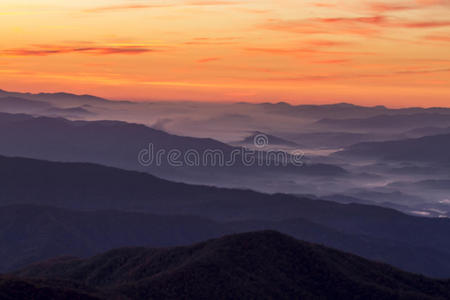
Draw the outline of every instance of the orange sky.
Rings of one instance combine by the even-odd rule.
[[[404,0],[382,1],[346,0],[324,1],[292,0],[231,0],[225,1],[167,0],[163,1],[103,0],[62,1],[58,0],[1,0],[0,5],[0,88],[13,91],[50,92],[61,91],[92,94],[117,99],[201,100],[222,101],[287,101],[293,103],[326,103],[343,101],[366,105],[381,104],[392,106],[450,106],[450,0]]]

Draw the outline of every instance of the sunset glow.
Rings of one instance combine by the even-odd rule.
[[[55,0],[2,0],[0,4],[0,37],[0,89],[33,92],[54,92],[61,91],[93,94],[114,99],[230,101],[313,103],[349,102],[365,105],[382,104],[392,106],[450,106],[450,0],[410,0],[376,1],[346,0],[324,1],[274,0],[199,1],[179,0],[156,1],[100,0],[59,1]]]

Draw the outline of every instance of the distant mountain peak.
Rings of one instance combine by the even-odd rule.
[[[39,93],[21,92],[14,92],[2,90],[0,89],[1,96],[7,96],[20,98],[28,100],[35,100],[48,102],[54,104],[62,104],[67,102],[72,105],[80,105],[92,103],[113,103],[114,101],[109,100],[96,96],[84,94],[76,94],[64,92],[43,92]]]

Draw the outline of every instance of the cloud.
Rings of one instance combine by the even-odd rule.
[[[384,16],[374,16],[372,17],[344,18],[335,18],[317,19],[320,21],[326,23],[331,23],[357,25],[362,23],[367,24],[380,26],[391,27],[419,28],[424,28],[441,27],[450,26],[450,20],[436,21],[404,21],[400,22],[396,21],[392,21]]]
[[[302,47],[296,48],[286,48],[288,47],[280,48],[252,47],[245,48],[244,50],[247,51],[260,53],[274,55],[301,56],[308,55],[306,56],[316,55],[320,55],[324,54],[329,55],[370,55],[374,53],[368,52],[348,51],[328,50],[327,48],[333,47],[346,46],[353,45],[349,42],[345,42],[326,40],[311,40],[309,41],[303,41],[299,43],[303,46]]]
[[[313,3],[312,5],[316,7],[329,8],[335,7],[337,6],[336,4],[328,3]]]
[[[99,13],[129,10],[149,9],[156,8],[166,8],[180,6],[200,6],[233,5],[242,4],[241,2],[227,1],[192,1],[190,2],[174,4],[176,3],[169,4],[171,3],[163,4],[133,4],[113,5],[97,7],[86,9],[85,8],[84,12],[89,13]]]
[[[425,36],[424,39],[431,41],[444,42],[450,42],[450,35],[427,35],[429,36]]]
[[[352,45],[352,43],[339,41],[325,40],[310,40],[306,41],[302,41],[299,43],[303,47],[295,48],[276,48],[254,47],[249,47],[244,49],[245,51],[256,52],[267,54],[278,55],[294,55],[296,56],[304,54],[310,55],[319,54],[341,54],[345,55],[370,54],[368,53],[357,52],[339,51],[334,51],[324,50],[324,48],[347,46]]]
[[[404,76],[425,74],[444,73],[450,72],[450,69],[444,68],[442,69],[433,69],[411,70],[403,70],[391,72],[381,73],[375,73],[371,74],[365,73],[340,74],[314,75],[299,75],[287,76],[273,77],[259,78],[256,80],[264,81],[275,82],[273,81],[284,82],[310,82],[333,81],[359,79],[368,78],[366,79],[381,78],[390,78],[394,76]]]
[[[306,45],[318,47],[328,47],[347,46],[351,45],[354,43],[340,41],[328,40],[311,40],[307,41],[302,41],[301,43],[304,45]]]
[[[382,13],[400,11],[418,9],[424,9],[433,7],[444,6],[450,6],[450,0],[416,0],[414,1],[410,1],[401,3],[385,2],[370,2],[366,4],[369,10],[374,11],[372,12]]]
[[[283,55],[312,54],[331,54],[354,55],[369,55],[373,53],[368,52],[360,52],[338,51],[327,51],[318,49],[306,48],[245,48],[246,51],[266,53],[269,54]]]
[[[313,54],[320,53],[320,51],[319,50],[298,48],[299,49],[293,48],[270,48],[256,47],[252,47],[250,48],[246,48],[244,49],[245,51],[254,52],[273,55],[294,55],[309,54]]]
[[[313,63],[318,64],[343,64],[351,62],[351,60],[349,59],[332,59],[330,60],[325,60],[313,61]]]
[[[450,0],[416,0],[415,2],[420,5],[434,6],[438,5],[442,5],[447,6],[445,5],[450,5]]]
[[[443,68],[439,69],[433,69],[415,70],[408,70],[398,71],[393,74],[396,74],[400,75],[417,74],[424,74],[441,73],[445,73],[450,72],[450,68]]]
[[[191,2],[188,2],[187,5],[198,6],[206,6],[223,5],[231,5],[244,4],[244,2],[226,1],[195,1]]]
[[[239,9],[243,12],[244,12],[252,14],[260,14],[258,15],[264,14],[268,14],[272,12],[271,10],[263,9],[257,9],[241,8],[243,9]]]
[[[349,18],[351,17],[331,18],[320,18],[296,20],[281,20],[273,19],[260,26],[261,28],[276,31],[282,31],[294,33],[309,34],[341,33],[364,35],[370,35],[378,32],[379,28],[375,27],[387,23],[387,18],[383,16],[373,16],[371,17],[357,17]]]
[[[445,27],[450,26],[450,20],[448,21],[431,21],[415,22],[411,22],[399,23],[398,25],[399,27],[412,28],[432,28]]]
[[[412,5],[398,4],[392,3],[376,2],[374,3],[370,3],[368,4],[368,8],[372,11],[379,13],[382,13],[394,11],[400,11],[413,9],[417,8],[417,5]]]
[[[213,57],[209,58],[204,58],[196,61],[199,63],[207,63],[220,60],[221,58],[216,57]]]
[[[352,17],[324,18],[320,18],[314,19],[318,22],[327,23],[335,24],[333,23],[342,24],[372,24],[379,25],[387,23],[387,18],[384,16],[371,16],[369,17]]]
[[[377,15],[366,17],[347,17],[325,18],[321,18],[294,20],[269,19],[266,23],[260,25],[259,28],[268,30],[294,33],[301,34],[350,34],[368,36],[379,33],[386,29],[397,28],[409,28],[413,29],[428,28],[437,28],[450,26],[450,20],[425,20],[427,21],[415,20],[411,21],[392,18],[382,15]]]
[[[101,13],[105,12],[118,11],[135,9],[139,9],[160,8],[164,8],[174,6],[172,5],[163,4],[159,5],[151,5],[136,4],[132,5],[116,5],[97,7],[84,10],[84,12],[89,13]]]
[[[236,42],[237,38],[233,37],[212,38],[206,37],[199,37],[195,38],[190,41],[184,42],[185,45],[223,45],[236,44]]]
[[[36,45],[32,48],[23,48],[0,50],[0,55],[5,56],[45,56],[62,54],[75,53],[87,54],[96,55],[111,55],[116,54],[131,55],[135,55],[152,52],[158,51],[160,50],[151,49],[142,47],[130,46],[84,46],[71,46],[45,45]]]

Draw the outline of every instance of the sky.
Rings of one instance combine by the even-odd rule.
[[[163,1],[115,0],[82,0],[72,1],[50,0],[0,0],[0,88],[8,91],[39,92],[68,92],[96,95],[113,99],[146,100],[174,100],[280,102],[319,104],[323,103],[348,102],[362,105],[415,106],[450,106],[450,0],[335,0],[327,1],[291,0],[167,0]]]

